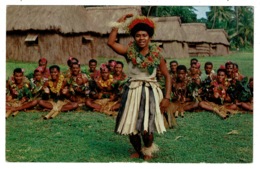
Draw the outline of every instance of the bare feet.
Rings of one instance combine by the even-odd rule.
[[[131,154],[130,158],[139,158],[140,156],[137,152],[132,154]]]
[[[147,161],[152,159],[152,156],[146,155],[144,155],[144,160]]]

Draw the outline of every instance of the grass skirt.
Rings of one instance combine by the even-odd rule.
[[[167,130],[165,129],[163,116],[161,113],[159,105],[161,100],[162,100],[163,96],[162,92],[157,82],[149,81],[151,82],[145,81],[133,81],[127,83],[124,87],[124,91],[122,97],[121,106],[119,110],[116,122],[115,132],[125,135],[132,134],[136,134],[139,132],[147,131],[148,133],[152,133],[156,130],[158,133],[162,133]]]
[[[100,111],[102,113],[106,114],[110,116],[116,116],[117,114],[117,112],[110,109],[116,104],[117,104],[117,101],[110,101],[110,99],[109,98],[105,98],[103,99],[98,99],[94,101],[95,103],[101,105],[102,107]]]

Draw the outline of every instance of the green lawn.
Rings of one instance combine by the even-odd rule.
[[[130,159],[129,156],[133,150],[128,140],[127,136],[118,135],[113,132],[115,121],[113,118],[102,114],[86,111],[88,112],[70,112],[61,114],[54,119],[50,120],[43,120],[40,116],[47,113],[29,113],[21,112],[15,117],[9,117],[6,121],[6,160],[10,162],[143,162],[139,159]],[[187,112],[184,118],[177,119],[178,126],[173,129],[168,129],[166,133],[159,135],[155,133],[155,143],[159,145],[160,151],[150,162],[171,163],[197,163],[201,162],[212,163],[251,163],[253,159],[253,116],[249,114],[240,114],[233,116],[226,120],[222,120],[217,116],[209,112],[192,113]]]
[[[133,150],[130,144],[127,136],[118,135],[113,132],[115,124],[115,118],[103,114],[87,111],[80,112],[69,112],[59,114],[55,119],[49,120],[43,120],[42,115],[46,115],[48,112],[36,112],[32,113],[26,112],[21,112],[15,117],[9,117],[6,121],[6,161],[11,162],[110,162],[135,162],[140,163],[144,161],[140,159],[130,159],[129,156]],[[155,143],[159,145],[160,150],[150,162],[155,163],[198,163],[202,162],[209,163],[251,163],[256,160],[253,156],[253,115],[249,114],[239,114],[232,116],[226,120],[221,119],[212,112],[187,112],[184,118],[177,118],[177,127],[173,129],[168,129],[166,133],[159,135],[155,133]],[[224,57],[198,57],[203,66],[206,61],[211,61],[215,64],[215,68],[229,60],[235,61],[239,64],[241,73],[247,76],[253,76],[253,53],[239,53]],[[14,67],[25,67],[29,70],[33,70],[37,64],[7,62],[6,76],[11,75]],[[189,65],[189,59],[178,59],[180,64]],[[64,70],[67,67],[63,66]]]

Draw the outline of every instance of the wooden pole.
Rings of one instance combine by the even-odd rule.
[[[19,112],[19,111],[15,111],[12,115],[14,118]]]
[[[10,110],[6,112],[6,118],[8,118],[12,113],[12,111]]]
[[[60,112],[61,111],[57,111],[53,113],[50,118],[52,119],[57,116]]]
[[[52,110],[45,116],[44,117],[45,120],[50,119],[50,118],[52,115],[53,114],[56,112]]]

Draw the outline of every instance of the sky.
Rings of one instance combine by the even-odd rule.
[[[194,6],[195,10],[196,9],[198,10],[194,12],[197,14],[197,19],[203,18],[207,19],[206,14],[207,11],[209,11],[209,6]]]

